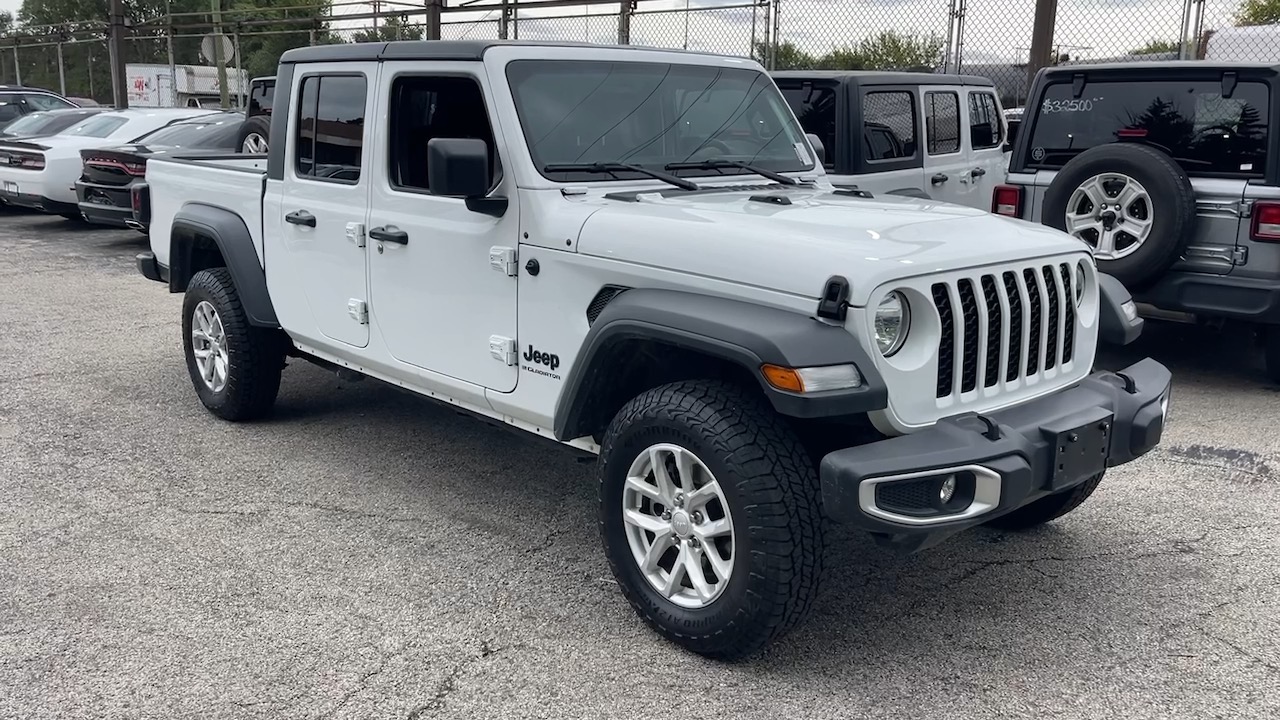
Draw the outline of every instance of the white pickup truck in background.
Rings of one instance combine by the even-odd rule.
[[[486,41],[425,41],[326,46],[288,51],[278,66],[269,155],[148,161],[151,250],[137,257],[141,273],[183,297],[183,349],[195,393],[212,414],[235,422],[269,414],[287,357],[384,381],[600,459],[598,516],[567,506],[558,521],[598,524],[607,558],[628,602],[660,634],[700,654],[729,659],[751,654],[799,622],[815,599],[824,557],[823,519],[852,523],[887,545],[911,552],[983,523],[1014,529],[1036,526],[1073,510],[1095,490],[1107,469],[1142,456],[1159,442],[1168,403],[1170,372],[1149,358],[1114,374],[1092,368],[1098,339],[1129,342],[1142,330],[1122,287],[1097,271],[1088,252],[1066,233],[959,205],[838,189],[770,76],[750,60],[673,51]]]

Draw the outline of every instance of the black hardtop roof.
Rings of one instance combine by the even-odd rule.
[[[1197,60],[1185,61],[1162,61],[1065,64],[1048,68],[1043,71],[1046,75],[1056,77],[1072,75],[1078,73],[1103,72],[1114,72],[1137,73],[1149,72],[1164,73],[1192,71],[1208,72],[1219,71],[1245,71],[1274,74],[1280,71],[1280,66],[1273,63],[1249,62],[1217,62]]]
[[[601,49],[620,49],[651,52],[674,53],[705,56],[713,53],[624,45],[609,45],[581,42],[514,40],[418,40],[412,41],[370,42],[297,48],[286,51],[281,57],[280,63],[400,60],[479,61],[488,49],[499,46],[538,47],[567,47]]]
[[[854,84],[863,85],[944,85],[993,86],[992,80],[983,76],[904,71],[845,70],[790,70],[788,71],[775,71],[770,74],[777,80],[787,79],[794,80],[847,80]]]

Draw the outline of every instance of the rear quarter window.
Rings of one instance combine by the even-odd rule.
[[[1047,86],[1037,113],[1026,148],[1028,168],[1059,169],[1078,153],[1096,146],[1122,141],[1147,143],[1168,153],[1190,174],[1261,177],[1266,170],[1269,91],[1263,82],[1239,82],[1230,97],[1223,97],[1221,83],[1215,80],[1157,81],[1093,81],[1086,84],[1080,97],[1075,97],[1070,81]]]

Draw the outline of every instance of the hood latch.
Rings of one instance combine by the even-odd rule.
[[[835,320],[842,322],[846,319],[851,289],[848,280],[842,276],[833,276],[826,282],[824,290],[818,305],[817,312],[818,317]]]

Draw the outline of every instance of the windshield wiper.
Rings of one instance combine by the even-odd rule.
[[[726,168],[740,168],[785,185],[797,185],[801,183],[794,178],[746,162],[723,159],[708,159],[700,161],[671,163],[664,166],[665,170],[671,171],[686,170],[714,170]]]
[[[689,180],[672,175],[668,173],[632,164],[620,162],[598,162],[594,163],[582,163],[550,164],[546,165],[541,169],[546,173],[578,172],[591,173],[605,173],[612,174],[622,171],[636,172],[689,191],[699,190],[700,186]]]

